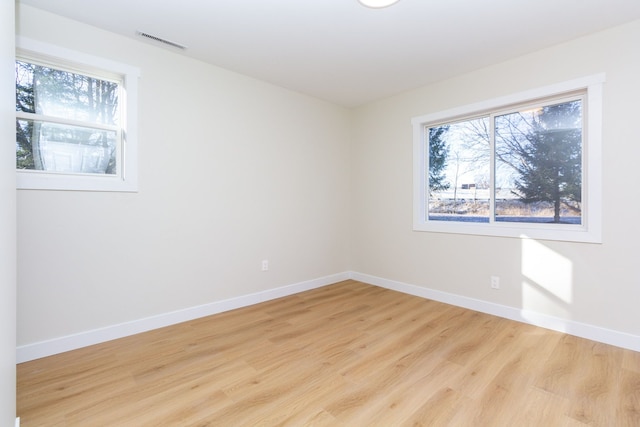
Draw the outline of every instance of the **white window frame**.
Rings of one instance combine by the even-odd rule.
[[[601,164],[602,142],[602,98],[605,73],[585,77],[447,110],[412,118],[413,136],[413,231],[420,231],[536,239],[594,243],[602,243],[602,168]],[[524,104],[547,98],[556,97],[582,90],[586,90],[583,117],[586,123],[583,139],[583,185],[582,220],[580,225],[567,226],[556,224],[515,223],[495,221],[484,223],[432,220],[428,219],[427,205],[428,183],[428,126],[457,121],[473,116],[486,115],[506,109],[518,104]]]
[[[117,153],[117,173],[113,175],[66,173],[33,170],[17,169],[17,188],[22,189],[133,192],[138,192],[138,145],[137,122],[137,100],[139,69],[132,66],[23,37],[16,37],[16,60],[42,61],[54,67],[79,73],[84,73],[98,77],[103,76],[107,77],[118,76],[122,87],[120,105],[123,111],[119,132],[121,136]]]

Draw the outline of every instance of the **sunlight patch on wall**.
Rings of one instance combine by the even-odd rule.
[[[522,239],[522,260],[521,265],[523,278],[522,295],[523,309],[564,317],[570,314],[569,306],[573,303],[573,264],[571,260],[559,254],[543,244],[537,241],[529,239]]]

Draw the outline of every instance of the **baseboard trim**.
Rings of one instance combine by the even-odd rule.
[[[152,330],[243,307],[306,291],[349,279],[351,275],[348,271],[315,279],[229,299],[209,303],[158,315],[66,336],[58,338],[17,347],[16,352],[17,363],[21,363],[60,353]]]
[[[565,319],[436,290],[356,272],[345,272],[264,291],[201,305],[150,317],[83,332],[58,338],[16,347],[16,363],[20,363],[132,335],[255,304],[325,286],[350,279],[404,293],[453,305],[509,319],[640,352],[640,336]]]
[[[630,334],[570,320],[555,317],[535,312],[462,296],[378,277],[360,273],[352,272],[349,276],[355,280],[396,291],[461,307],[513,320],[580,337],[640,352],[640,336]]]

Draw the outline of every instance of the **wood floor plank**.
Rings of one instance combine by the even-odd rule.
[[[50,357],[17,365],[17,404],[23,427],[126,426],[368,426],[640,426],[640,353],[626,350],[349,280],[337,284]]]
[[[634,371],[623,370],[620,376],[619,395],[618,400],[613,405],[617,404],[620,415],[620,419],[628,420],[630,426],[640,426],[640,372]]]

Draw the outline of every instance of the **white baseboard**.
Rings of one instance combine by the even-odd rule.
[[[294,284],[251,294],[166,313],[159,315],[66,336],[58,338],[17,347],[16,360],[20,363],[100,343],[175,324],[255,304],[317,288],[345,280],[350,278],[350,272],[344,272]]]
[[[373,285],[509,319],[636,351],[640,351],[640,336],[630,334],[534,312],[449,293],[355,272],[344,272],[273,289],[184,309],[146,318],[49,340],[17,347],[16,361],[20,363],[92,345],[127,336],[255,304],[321,287],[345,280],[352,279]]]
[[[630,334],[570,320],[555,317],[535,312],[502,305],[449,293],[364,274],[353,272],[349,275],[353,279],[369,284],[461,307],[549,329],[631,350],[640,352],[640,336]]]

